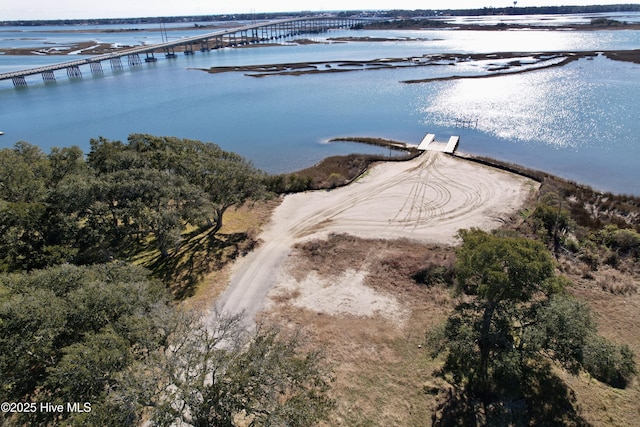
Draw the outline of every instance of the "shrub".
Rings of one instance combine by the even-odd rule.
[[[627,229],[622,229],[617,231],[614,235],[613,243],[613,247],[620,250],[621,252],[637,257],[640,255],[640,234],[633,230]]]
[[[628,384],[633,376],[636,372],[636,368],[633,360],[634,356],[633,353],[627,345],[619,345],[612,343],[597,335],[592,335],[583,349],[584,367],[593,377],[607,384],[617,388],[625,388]]]
[[[640,257],[640,233],[639,233],[632,229],[621,229],[614,225],[608,225],[596,234],[595,239],[600,243],[618,252],[622,255],[629,255],[637,258]]]
[[[620,262],[619,255],[617,251],[613,251],[608,253],[604,261],[604,263],[614,268],[618,267]]]
[[[329,175],[328,180],[328,187],[330,188],[334,188],[342,184],[344,184],[345,180],[343,176],[341,174],[337,173],[334,172]]]
[[[578,240],[573,235],[565,240],[565,245],[566,249],[573,253],[578,253],[580,249],[580,244]]]
[[[597,248],[593,242],[587,242],[579,252],[578,257],[581,261],[588,265],[592,271],[597,271],[599,267],[600,263],[600,257],[597,252]]]
[[[559,206],[552,206],[548,204],[543,204],[541,203],[537,205],[533,214],[534,224],[539,230],[542,229],[546,232],[547,241],[556,240],[558,241],[554,243],[560,243],[560,236],[564,235],[570,228],[570,217],[568,211],[567,211]]]
[[[453,266],[447,266],[435,264],[430,264],[413,275],[413,278],[417,283],[429,286],[437,286],[441,285],[452,286],[454,282],[455,272]]]
[[[312,189],[313,188],[312,184],[313,180],[310,176],[302,176],[295,173],[290,174],[283,174],[270,176],[264,179],[264,183],[268,191],[278,194],[300,192]]]

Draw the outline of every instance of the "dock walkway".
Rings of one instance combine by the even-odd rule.
[[[439,142],[435,141],[435,134],[427,134],[419,145],[417,150],[426,151],[437,151],[452,154],[454,153],[458,145],[460,138],[459,136],[451,136],[447,142]]]

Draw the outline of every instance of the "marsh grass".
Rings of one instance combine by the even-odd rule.
[[[337,139],[331,141],[344,141],[355,142],[386,147],[396,150],[401,150],[404,154],[389,156],[364,154],[352,154],[344,156],[335,156],[327,157],[317,164],[293,173],[271,176],[266,179],[266,183],[269,190],[275,193],[291,193],[310,190],[330,189],[346,185],[357,179],[369,170],[372,164],[382,161],[404,161],[412,159],[419,154],[418,150],[407,148],[405,143],[383,139],[350,137]]]

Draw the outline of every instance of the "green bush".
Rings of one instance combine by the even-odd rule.
[[[534,226],[540,231],[544,230],[546,235],[547,241],[558,240],[558,244],[561,238],[570,228],[570,216],[568,211],[558,206],[552,206],[548,204],[539,203],[536,207],[535,211],[533,212]]]
[[[617,388],[625,388],[628,384],[633,376],[636,372],[633,353],[627,345],[619,345],[612,343],[601,337],[596,335],[592,335],[586,344],[583,350],[584,364],[585,369],[595,378],[605,383]]]
[[[313,189],[313,179],[309,176],[303,176],[293,173],[291,174],[284,174],[269,176],[265,178],[264,183],[268,191],[278,194],[301,192]]]
[[[597,271],[600,265],[600,255],[598,254],[596,245],[592,241],[587,241],[583,247],[580,250],[578,254],[578,259],[587,264],[592,271]]]
[[[621,229],[614,225],[608,225],[598,232],[594,237],[597,242],[606,246],[622,255],[629,255],[637,258],[640,257],[640,233],[639,233],[632,229]]]
[[[437,286],[441,285],[452,286],[454,283],[455,271],[453,266],[446,266],[435,264],[431,264],[414,274],[413,278],[417,283],[429,286]]]

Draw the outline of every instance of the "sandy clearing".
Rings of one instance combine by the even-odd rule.
[[[328,277],[321,276],[315,271],[311,271],[300,281],[296,280],[293,275],[286,272],[287,268],[283,268],[281,273],[278,277],[277,285],[270,291],[264,308],[267,312],[272,308],[282,299],[290,301],[291,305],[334,316],[345,315],[364,317],[370,317],[379,316],[392,321],[397,326],[403,325],[409,313],[394,296],[379,292],[364,284],[368,271],[351,269]]]
[[[490,229],[500,226],[503,218],[513,213],[522,205],[529,194],[537,188],[537,183],[525,178],[438,152],[426,152],[412,161],[383,163],[374,167],[367,175],[348,186],[329,191],[306,192],[286,196],[260,237],[265,242],[258,249],[236,263],[230,285],[216,303],[216,309],[226,313],[245,313],[249,325],[263,307],[270,289],[283,277],[280,270],[294,243],[305,240],[325,237],[330,233],[345,233],[365,238],[407,238],[430,243],[454,244],[457,229],[474,227]]]

